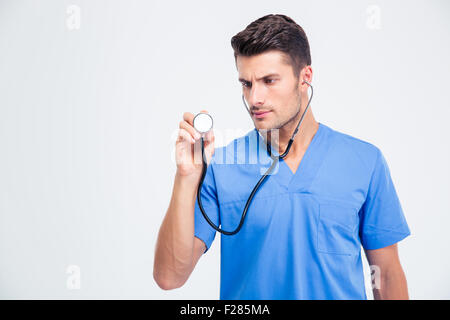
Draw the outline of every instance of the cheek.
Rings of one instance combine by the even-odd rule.
[[[299,96],[297,93],[296,88],[294,83],[280,81],[277,85],[272,87],[269,89],[270,105],[273,109],[276,116],[283,117],[291,117],[293,112],[297,112],[297,107],[299,103]]]
[[[295,96],[295,90],[293,90],[292,86],[282,82],[278,82],[277,86],[273,87],[271,91],[272,91],[273,97],[278,101],[285,103],[290,100]]]

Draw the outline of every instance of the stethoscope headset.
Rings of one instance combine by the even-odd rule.
[[[288,154],[303,118],[309,107],[313,96],[313,87],[309,82],[304,80],[304,83],[308,84],[311,89],[311,94],[307,106],[300,119],[289,141],[285,151],[283,154],[276,156],[272,155],[270,143],[267,140],[267,150],[269,155],[273,160],[272,164],[256,184],[249,197],[244,208],[238,227],[232,231],[226,231],[221,229],[212,222],[206,214],[202,205],[201,196],[201,190],[206,173],[207,165],[204,150],[204,134],[211,130],[213,125],[213,119],[208,113],[198,113],[194,118],[193,123],[194,127],[201,135],[201,141],[202,163],[203,165],[201,179],[197,191],[197,200],[200,211],[207,222],[217,231],[226,235],[234,235],[239,232],[243,224],[250,204],[255,194],[268,175],[273,171],[280,159],[284,159]],[[246,109],[251,117],[251,113],[245,101],[244,95],[242,95],[242,100]]]

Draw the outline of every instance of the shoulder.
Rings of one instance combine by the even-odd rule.
[[[379,147],[369,141],[358,138],[350,134],[340,131],[331,128],[331,127],[324,125],[325,128],[328,132],[329,137],[332,144],[331,147],[333,151],[339,153],[342,157],[346,159],[353,158],[358,158],[364,165],[367,169],[372,170],[377,162],[382,157],[382,153]]]

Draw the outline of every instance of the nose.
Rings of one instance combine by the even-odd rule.
[[[255,107],[263,106],[264,104],[264,99],[265,95],[264,88],[255,83],[256,84],[253,84],[250,90],[248,101],[251,107],[252,106],[257,106]]]

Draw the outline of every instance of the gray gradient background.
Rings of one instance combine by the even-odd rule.
[[[172,159],[177,128],[183,112],[207,109],[214,116],[216,132],[246,132],[252,129],[252,123],[242,105],[230,38],[252,21],[268,13],[282,13],[290,16],[305,29],[310,41],[312,57],[314,96],[311,106],[317,120],[335,129],[372,143],[379,147],[387,159],[412,235],[399,244],[401,260],[408,280],[410,297],[414,299],[450,299],[450,267],[448,231],[450,220],[450,142],[449,109],[450,1],[172,1],[10,1],[0,2],[0,299],[21,299],[219,299],[220,236],[216,235],[212,248],[200,261],[187,283],[180,289],[164,292],[155,283],[152,276],[154,250],[158,231],[170,199],[176,166]],[[81,289],[70,290],[66,287],[68,265],[78,265],[81,270]],[[67,26],[67,7],[73,3],[81,8],[80,30],[70,30]],[[367,24],[373,16],[366,10],[371,4],[380,8],[380,29],[372,29]],[[217,147],[234,138],[229,135]]]

